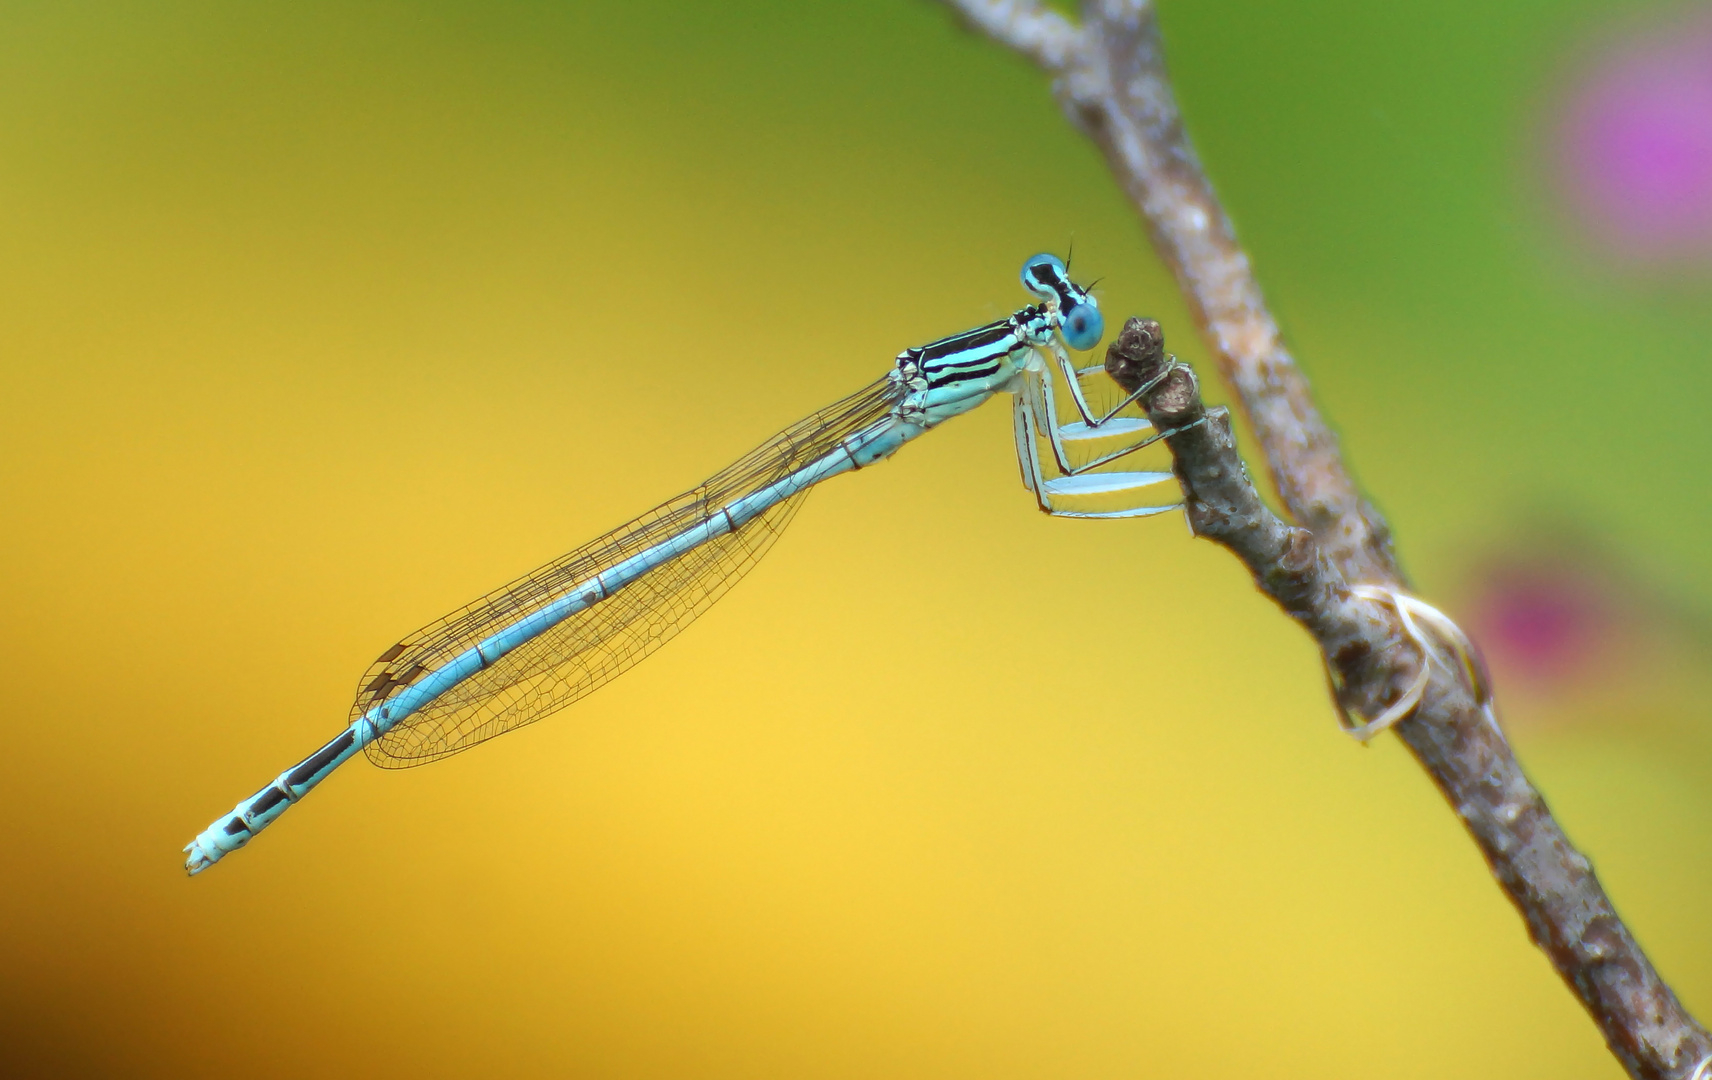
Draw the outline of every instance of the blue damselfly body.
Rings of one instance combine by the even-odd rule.
[[[1114,510],[1077,510],[1070,504],[1077,496],[1139,493],[1171,480],[1168,472],[1097,472],[1100,467],[1159,438],[1144,421],[1117,415],[1137,394],[1097,417],[1087,404],[1078,380],[1097,369],[1076,370],[1064,349],[1092,350],[1104,332],[1099,304],[1054,255],[1039,255],[1025,262],[1021,280],[1040,301],[992,323],[903,352],[879,380],[784,430],[694,489],[414,633],[384,652],[363,677],[345,731],[212,824],[185,848],[187,870],[194,875],[241,847],[361,749],[377,766],[403,768],[440,759],[548,715],[595,689],[639,661],[705,611],[762,556],[795,513],[809,489],[830,477],[879,462],[916,437],[1003,391],[1015,393],[1015,431],[1024,484],[1048,513],[1076,517],[1133,517],[1174,508],[1141,502]],[[1063,425],[1057,418],[1050,363],[1067,382],[1081,420]],[[1082,439],[1122,444],[1077,464],[1073,448]],[[1043,436],[1051,457],[1039,453]]]

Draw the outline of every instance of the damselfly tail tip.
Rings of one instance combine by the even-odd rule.
[[[184,864],[187,875],[194,876],[214,864],[216,858],[211,858],[198,842],[194,841],[182,849],[189,855]]]

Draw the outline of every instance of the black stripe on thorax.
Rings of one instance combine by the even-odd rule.
[[[921,375],[932,388],[985,379],[997,374],[1000,360],[1017,347],[1018,339],[1013,319],[1006,319],[928,344],[910,351]]]
[[[995,359],[983,365],[960,368],[931,375],[929,381],[929,389],[990,378],[999,371],[999,360]]]
[[[991,355],[994,347],[1001,347],[1005,352],[1016,343],[1015,328],[1011,319],[1002,320],[924,345],[911,351],[924,368],[940,363],[955,362],[962,354],[971,353],[981,356]]]

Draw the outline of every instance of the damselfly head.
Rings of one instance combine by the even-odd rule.
[[[1059,325],[1065,341],[1071,348],[1081,351],[1095,348],[1104,333],[1103,316],[1096,301],[1089,291],[1070,280],[1065,264],[1054,255],[1042,253],[1026,260],[1021,275],[1024,286],[1057,310],[1060,316]]]

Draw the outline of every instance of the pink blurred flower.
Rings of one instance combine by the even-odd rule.
[[[1557,165],[1567,199],[1594,238],[1622,258],[1641,261],[1671,261],[1712,256],[1712,15],[1702,13],[1664,26],[1655,25],[1602,44],[1574,79],[1559,121]]]
[[[1509,536],[1485,536],[1473,555],[1459,609],[1491,668],[1505,720],[1526,725],[1590,721],[1624,728],[1663,719],[1705,725],[1712,623],[1693,590],[1681,588],[1658,566],[1643,571],[1640,552],[1623,553],[1609,544],[1603,533],[1566,516],[1543,514],[1516,522]]]
[[[1622,618],[1606,583],[1588,569],[1567,561],[1517,563],[1502,559],[1485,567],[1472,622],[1485,650],[1500,670],[1532,684],[1558,688],[1610,676],[1613,643],[1623,636]]]

